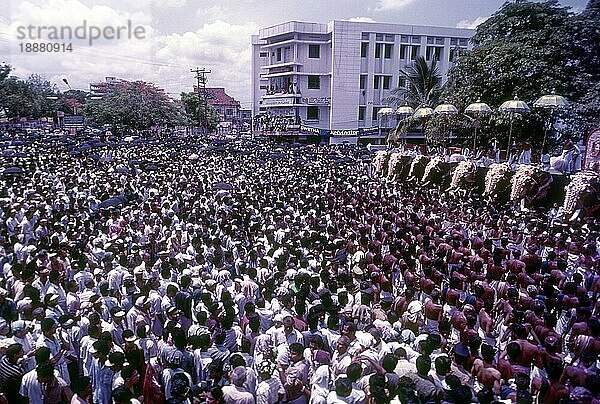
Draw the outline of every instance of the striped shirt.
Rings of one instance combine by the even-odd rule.
[[[10,362],[6,356],[0,360],[0,392],[4,393],[9,402],[12,400],[18,399],[18,394],[22,379],[25,372],[22,366]]]

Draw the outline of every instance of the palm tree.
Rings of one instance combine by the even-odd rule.
[[[441,83],[442,79],[437,66],[437,59],[433,58],[430,64],[426,61],[424,57],[420,56],[414,63],[405,70],[400,70],[401,75],[405,77],[407,81],[407,88],[399,87],[391,91],[393,95],[388,97],[384,100],[390,105],[396,107],[406,100],[408,104],[416,108],[423,105],[432,105],[436,103],[441,91]]]

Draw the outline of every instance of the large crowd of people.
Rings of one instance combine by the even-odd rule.
[[[582,218],[573,224],[540,210],[517,211],[510,206],[485,202],[476,195],[466,198],[411,184],[370,177],[370,165],[358,149],[318,145],[287,147],[263,141],[239,141],[211,147],[198,139],[145,140],[114,146],[104,142],[89,146],[54,138],[15,142],[3,150],[4,166],[23,169],[4,172],[0,189],[0,402],[9,403],[267,403],[534,403],[597,403],[600,395],[599,250],[599,218]]]

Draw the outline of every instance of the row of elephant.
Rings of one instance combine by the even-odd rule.
[[[448,162],[442,157],[430,157],[422,155],[408,155],[378,151],[373,160],[373,167],[376,175],[392,181],[402,181],[415,182],[425,186],[434,186],[453,195],[480,195],[486,198],[500,202],[523,202],[529,206],[539,207],[543,206],[562,205],[564,215],[570,215],[579,210],[586,216],[597,214],[600,208],[600,174],[590,171],[580,172],[569,176],[551,174],[537,166],[529,165],[521,165],[513,169],[506,163],[496,163],[486,167],[477,166],[473,161],[467,160],[456,162]]]

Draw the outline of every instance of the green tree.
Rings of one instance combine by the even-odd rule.
[[[406,79],[407,84],[407,88],[398,87],[392,90],[392,95],[383,100],[394,107],[399,106],[405,99],[409,105],[415,108],[425,104],[431,106],[436,103],[440,95],[442,78],[437,67],[437,61],[434,57],[429,64],[424,57],[420,56],[405,70],[400,70],[400,74]]]
[[[198,126],[199,120],[201,124],[200,126],[210,132],[215,130],[220,121],[220,118],[215,108],[211,105],[201,101],[198,93],[194,92],[189,93],[181,92],[181,100],[184,104],[188,122],[194,126]]]
[[[479,98],[492,106],[497,106],[516,95],[531,106],[538,97],[553,91],[564,96],[575,105],[581,105],[582,113],[591,116],[589,100],[598,98],[590,96],[590,92],[597,91],[597,50],[599,45],[597,28],[600,24],[597,0],[590,2],[585,12],[578,16],[572,14],[567,7],[561,7],[556,0],[537,2],[520,0],[506,3],[491,17],[479,26],[472,40],[474,50],[460,50],[441,97],[462,109]],[[525,140],[540,145],[549,112],[533,109],[529,117],[515,116],[513,133],[517,142]],[[496,111],[481,129],[482,140],[491,143],[492,139],[498,139],[501,143],[507,139],[510,118]],[[568,129],[572,133],[577,126],[574,122]],[[591,109],[598,112],[597,105]],[[591,72],[596,72],[596,78]]]
[[[575,54],[573,60],[576,65],[576,74],[573,78],[573,94],[571,113],[566,115],[565,119],[567,131],[575,137],[586,134],[599,125],[598,117],[600,116],[600,76],[600,29],[600,0],[591,0],[580,14],[574,17],[572,27],[573,32],[572,43],[572,49]]]
[[[56,109],[56,103],[50,97],[55,96],[58,91],[55,84],[53,84],[48,80],[42,76],[34,73],[29,76],[26,81],[26,84],[34,94],[34,102],[30,116],[36,119],[42,117],[47,117],[54,116]]]
[[[12,69],[10,65],[3,64],[0,68],[0,105],[5,115],[11,119],[17,119],[23,117],[37,119],[43,117],[55,115],[54,101],[48,98],[56,93],[56,88],[50,82],[39,75],[33,74],[25,81],[10,75]]]
[[[28,117],[35,118],[34,113],[38,104],[38,100],[36,95],[26,83],[16,77],[12,76],[5,79],[2,85],[0,97],[0,105],[2,105],[4,112],[9,119],[17,119],[23,117]]]
[[[121,83],[111,88],[108,93],[104,94],[100,100],[88,100],[84,107],[84,114],[91,122],[97,125],[109,125],[116,129],[147,129],[153,126],[159,125],[172,126],[184,123],[184,118],[172,99],[152,84],[140,81],[132,82]]]

